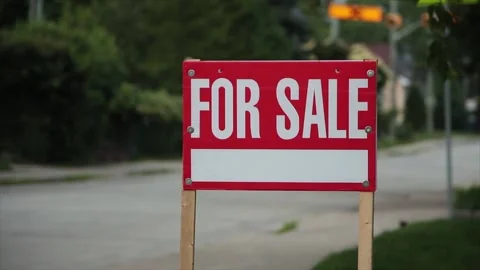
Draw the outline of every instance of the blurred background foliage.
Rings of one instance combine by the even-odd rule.
[[[4,0],[0,10],[0,79],[1,93],[0,120],[3,125],[0,134],[0,152],[9,152],[15,161],[46,163],[83,164],[143,158],[181,155],[181,63],[185,57],[210,59],[346,59],[350,44],[355,42],[370,43],[386,42],[389,33],[384,25],[354,22],[344,22],[341,27],[343,41],[326,45],[324,41],[329,33],[329,21],[325,11],[327,1],[299,0],[204,0],[200,1],[114,0],[58,0],[44,1],[42,20],[29,20],[29,0]],[[429,61],[444,75],[445,64],[461,58],[458,54],[470,56],[470,64],[461,66],[460,72],[478,73],[478,35],[471,34],[474,29],[478,29],[478,6],[470,6],[470,10],[463,7],[458,8],[461,23],[453,24],[441,7],[429,7],[429,13],[439,13],[440,21],[431,24],[433,31],[419,30],[403,41],[399,49],[412,52],[416,63],[414,77],[423,79],[428,51],[427,43],[431,42]],[[420,130],[425,127],[418,120],[424,112],[424,102],[417,83],[409,92],[409,101],[415,109],[406,115],[413,129]],[[400,9],[406,22],[417,20],[424,9],[418,8],[415,0],[405,0]],[[387,5],[387,0],[357,0],[353,3]],[[441,32],[446,27],[451,27],[451,36],[445,37]],[[455,112],[463,119],[461,107]],[[442,107],[438,106],[437,114],[442,116]],[[437,126],[441,127],[441,117]]]

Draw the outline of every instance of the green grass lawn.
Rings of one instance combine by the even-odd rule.
[[[79,174],[78,175],[60,176],[56,177],[40,178],[39,179],[35,178],[4,178],[0,179],[0,186],[15,185],[37,184],[54,183],[65,183],[82,182],[94,179],[99,179],[103,177],[99,175]]]
[[[404,228],[384,233],[374,239],[373,252],[373,270],[480,270],[480,219],[457,219],[455,220],[440,220],[410,224]],[[329,256],[315,266],[313,270],[357,270],[357,249],[352,248]]]

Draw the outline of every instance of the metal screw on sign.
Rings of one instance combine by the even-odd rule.
[[[193,69],[189,69],[191,70],[188,70],[187,74],[188,72],[188,76],[193,77],[195,75],[195,71]]]
[[[370,77],[374,76],[375,72],[372,70],[368,70],[367,72],[367,76]]]
[[[187,132],[191,134],[192,133],[194,132],[194,128],[191,126],[190,125],[187,129]]]
[[[185,184],[190,185],[192,184],[192,182],[191,178],[186,178],[185,180]]]
[[[372,127],[371,126],[367,126],[366,128],[365,126],[365,132],[368,133],[372,132]]]
[[[363,187],[369,187],[369,181],[364,181],[362,184]]]

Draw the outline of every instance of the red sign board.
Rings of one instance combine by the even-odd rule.
[[[282,190],[315,191],[376,191],[376,121],[376,81],[377,61],[360,61],[184,61],[183,69],[183,189],[188,190]]]

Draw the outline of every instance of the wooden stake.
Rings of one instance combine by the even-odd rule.
[[[372,270],[372,262],[373,240],[374,206],[374,192],[360,192],[359,207],[359,230],[358,253],[358,270]]]
[[[182,190],[181,207],[181,227],[180,250],[180,270],[194,270],[195,237],[196,204],[196,190]]]
[[[180,270],[194,270],[195,241],[196,210],[196,190],[182,190],[181,197],[181,226],[180,249]],[[191,57],[186,57],[184,61],[200,61],[200,59],[195,59]]]

